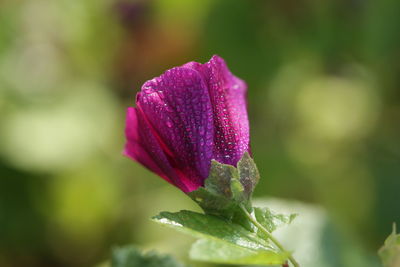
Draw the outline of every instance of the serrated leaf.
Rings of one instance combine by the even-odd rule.
[[[193,244],[190,251],[190,258],[194,260],[223,264],[264,265],[281,265],[287,258],[289,253],[278,253],[273,251],[253,250],[222,242],[216,240],[204,239],[200,239]]]
[[[280,214],[273,211],[267,208],[263,208],[255,207],[254,210],[254,214],[257,221],[267,229],[269,233],[271,233],[277,229],[279,227],[290,224],[297,216],[297,214]]]
[[[241,226],[216,216],[198,213],[190,211],[181,211],[176,213],[164,212],[152,219],[159,223],[173,228],[184,233],[191,235],[197,238],[204,239],[210,241],[212,246],[219,246],[224,252],[218,256],[218,253],[211,254],[206,251],[207,255],[203,255],[202,251],[195,252],[194,248],[192,252],[196,259],[207,260],[207,257],[214,262],[219,262],[232,263],[231,256],[236,255],[240,256],[242,264],[254,264],[255,260],[264,262],[261,264],[271,264],[272,261],[277,264],[281,264],[287,259],[288,255],[278,251],[267,242],[254,233],[247,230]],[[205,245],[201,243],[199,245]]]
[[[138,249],[133,246],[128,246],[124,247],[120,247],[113,250],[112,255],[112,259],[111,266],[114,267],[184,267],[184,265],[178,262],[171,256],[163,254],[159,254],[153,251],[145,253],[140,252]]]
[[[163,212],[152,218],[156,222],[165,225],[198,238],[206,238],[217,239],[225,242],[252,249],[271,249],[270,245],[264,240],[260,238],[254,233],[247,231],[246,229],[239,225],[223,219],[219,217],[211,215],[203,214],[191,211],[183,210],[175,213],[167,212]]]
[[[383,247],[382,246],[378,252],[378,253],[382,261],[382,262],[385,267],[396,267],[400,266],[400,234],[396,234],[396,226],[394,223],[393,228],[393,230],[391,234],[385,241]]]

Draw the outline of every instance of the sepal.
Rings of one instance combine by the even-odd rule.
[[[255,187],[257,185],[259,178],[259,173],[253,159],[250,156],[248,152],[246,152],[238,163],[236,169],[234,166],[220,163],[212,159],[209,175],[205,182],[205,186],[198,189],[188,194],[203,210],[207,214],[216,215],[237,223],[243,226],[247,229],[251,229],[251,224],[245,219],[240,206],[244,206],[249,212],[252,212],[251,197]]]

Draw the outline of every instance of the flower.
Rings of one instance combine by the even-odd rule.
[[[247,113],[246,94],[247,87],[245,82],[233,75],[228,69],[224,60],[215,54],[208,63],[203,64],[192,62],[168,70],[160,76],[146,82],[136,97],[136,108],[129,107],[127,111],[126,127],[125,132],[126,136],[125,155],[137,161],[186,193],[193,191],[204,185],[204,181],[208,176],[212,159],[222,163],[235,166],[245,152],[250,150],[249,143],[249,125]]]

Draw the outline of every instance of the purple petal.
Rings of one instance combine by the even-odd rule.
[[[213,151],[213,121],[212,108],[207,87],[201,75],[195,70],[183,67],[178,67],[169,70],[159,77],[149,81],[144,84],[141,91],[138,95],[137,102],[138,107],[143,111],[155,132],[157,133],[158,139],[171,164],[177,172],[181,173],[181,177],[193,183],[193,190],[203,185],[204,181],[208,176],[209,169]]]
[[[247,87],[244,81],[233,75],[229,70],[224,60],[218,56],[213,56],[210,61],[204,64],[200,64],[195,62],[191,62],[184,65],[186,67],[198,70],[203,75],[208,87],[213,110],[214,126],[215,132],[213,158],[219,162],[236,166],[237,163],[243,155],[245,151],[249,151],[249,123],[247,113],[246,93]]]
[[[139,162],[149,169],[157,174],[170,183],[175,185],[185,192],[189,192],[193,190],[193,186],[191,182],[187,183],[181,179],[180,175],[173,169],[156,138],[148,125],[139,109],[130,107],[127,111],[126,127],[125,132],[127,140],[124,151],[125,155]]]

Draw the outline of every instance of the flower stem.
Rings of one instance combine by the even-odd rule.
[[[242,209],[244,213],[255,226],[266,235],[268,239],[269,239],[283,252],[287,252],[279,241],[273,237],[271,233],[263,226],[249,213],[245,207],[241,205],[241,209]],[[295,260],[291,254],[289,252],[289,255],[288,260],[292,263],[294,267],[300,267],[299,263]]]

